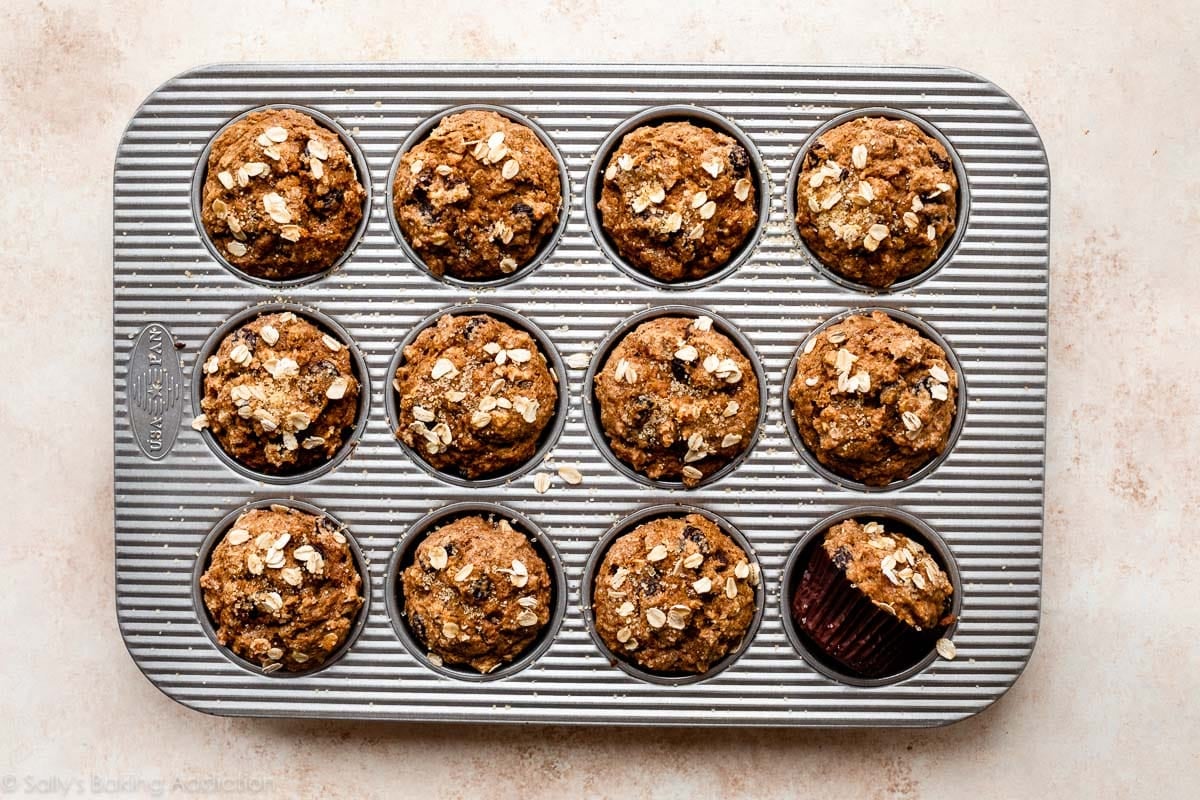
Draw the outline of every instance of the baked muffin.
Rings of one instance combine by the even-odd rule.
[[[874,521],[864,523],[851,519],[831,527],[812,551],[790,603],[794,622],[821,653],[857,675],[874,679],[895,673],[915,664],[932,650],[941,634],[951,622],[952,582],[932,555],[919,543]]]
[[[816,257],[830,269],[848,279],[880,289],[924,271],[934,263],[956,230],[958,183],[950,156],[942,144],[908,120],[865,117],[851,120],[824,133],[804,156],[797,185],[797,221],[802,238]]]
[[[557,226],[562,204],[560,172],[554,156],[531,129],[490,110],[470,110],[444,117],[430,135],[401,156],[394,180],[392,201],[397,222],[407,241],[433,274],[475,281],[491,280],[507,276],[530,262]]]
[[[486,314],[469,315],[446,315],[424,330],[404,349],[403,362],[394,375],[393,387],[398,396],[398,437],[435,469],[473,480],[511,470],[534,456],[544,431],[554,417],[558,395],[557,378],[531,334]]]
[[[837,475],[876,487],[907,478],[943,452],[948,443],[956,412],[958,377],[940,346],[882,312],[877,310],[868,316],[854,315],[840,321],[809,340],[798,360],[796,373],[788,394],[802,441],[819,462]]]
[[[201,403],[202,414],[193,421],[193,428],[208,428],[225,453],[247,468],[271,475],[288,475],[313,469],[331,459],[353,433],[358,409],[359,383],[355,376],[348,347],[336,337],[291,312],[263,314],[228,334],[204,364],[204,393]]]
[[[661,673],[703,673],[740,646],[753,620],[756,609],[755,589],[760,579],[758,567],[734,541],[702,514],[689,514],[683,517],[664,517],[647,522],[614,540],[598,568],[593,589],[593,608],[597,633],[611,652],[649,671]]]
[[[452,521],[428,535],[417,547],[414,561],[402,573],[403,609],[411,629],[435,663],[453,665],[464,664],[484,674],[523,655],[549,622],[552,598],[550,574],[545,563],[528,539],[507,521],[471,516]]]
[[[366,193],[358,178],[353,161],[339,137],[307,115],[291,109],[270,109],[251,113],[226,128],[216,139],[210,151],[202,194],[201,222],[214,246],[232,265],[249,274],[269,280],[288,280],[312,275],[330,268],[348,248],[363,217]]]
[[[278,670],[305,671],[321,665],[344,644],[364,601],[361,594],[362,580],[347,538],[327,518],[279,505],[244,512],[212,551],[209,564],[200,581],[204,603],[214,624],[218,642],[269,673]]]
[[[603,229],[625,261],[662,282],[698,280],[723,267],[746,241],[758,223],[757,187],[746,150],[732,137],[713,129],[684,122],[674,122],[638,128],[624,137],[606,165],[598,208]]]
[[[635,471],[655,480],[677,480],[691,488],[732,461],[753,445],[760,408],[758,380],[748,359],[728,337],[712,329],[712,319],[704,316],[696,318],[662,317],[643,323],[628,334],[612,349],[602,369],[596,373],[594,388],[601,426],[612,451]]]

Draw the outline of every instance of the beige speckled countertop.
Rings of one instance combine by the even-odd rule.
[[[1200,664],[1196,592],[1200,547],[1194,521],[1200,513],[1199,281],[1189,248],[1200,224],[1200,165],[1192,142],[1200,129],[1200,33],[1192,2],[999,2],[994,4],[841,2],[806,12],[800,3],[575,1],[490,3],[359,2],[352,13],[332,2],[112,2],[8,0],[0,9],[0,161],[7,181],[0,198],[0,308],[4,325],[0,428],[8,449],[0,469],[0,497],[7,521],[0,543],[0,613],[5,632],[0,716],[0,793],[202,795],[217,776],[222,797],[270,786],[261,796],[782,797],[1182,797],[1200,780],[1200,707],[1192,674]],[[110,365],[111,171],[117,139],[140,100],[165,78],[199,63],[245,60],[577,60],[949,63],[981,73],[1010,91],[1040,127],[1053,165],[1052,347],[1042,634],[1030,666],[1013,690],[983,715],[937,731],[657,731],[340,724],[219,719],[177,707],[144,680],[120,644],[113,606]]]

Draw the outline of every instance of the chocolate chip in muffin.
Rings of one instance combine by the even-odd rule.
[[[227,127],[215,140],[209,153],[201,199],[201,223],[216,248],[230,264],[253,276],[271,280],[287,280],[309,276],[327,270],[346,252],[363,217],[366,192],[361,184],[352,159],[338,135],[305,114],[291,109],[269,109],[250,113]]]

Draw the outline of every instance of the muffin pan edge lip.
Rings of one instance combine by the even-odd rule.
[[[555,448],[565,428],[570,411],[570,396],[569,375],[556,345],[542,327],[520,312],[497,303],[467,302],[440,308],[416,322],[395,348],[388,364],[383,390],[389,437],[417,467],[434,479],[462,488],[488,488],[500,486],[520,478],[537,468]],[[548,368],[553,376],[557,394],[553,418],[539,436],[540,443],[532,456],[511,469],[491,476],[469,479],[437,469],[396,435],[399,424],[399,407],[393,382],[396,372],[404,358],[403,352],[425,330],[434,325],[444,316],[463,316],[475,314],[494,316],[531,336],[539,346],[546,358]]]
[[[767,602],[767,575],[749,538],[736,526],[723,516],[700,506],[681,502],[677,503],[659,503],[641,507],[620,518],[596,540],[584,564],[580,580],[579,607],[587,632],[602,657],[630,677],[640,681],[665,687],[684,687],[712,680],[734,665],[753,645],[765,614]],[[759,580],[754,586],[755,612],[741,641],[725,656],[712,664],[706,672],[693,674],[669,674],[659,673],[640,667],[610,650],[597,631],[593,606],[594,584],[600,564],[616,539],[644,523],[663,518],[682,518],[690,514],[698,514],[708,519],[741,548],[752,568],[758,566]]]
[[[551,537],[539,526],[522,513],[503,503],[487,501],[459,501],[429,511],[411,523],[397,542],[387,560],[387,571],[383,582],[384,601],[390,626],[406,651],[423,667],[444,677],[476,684],[496,681],[514,676],[533,666],[556,642],[567,612],[568,585],[561,556]],[[469,515],[494,516],[510,521],[545,561],[551,584],[552,600],[549,620],[528,648],[515,659],[488,673],[480,673],[466,666],[435,665],[428,657],[428,652],[409,628],[400,595],[402,584],[400,573],[411,561],[410,556],[418,545],[434,530]]]
[[[766,232],[770,219],[772,198],[770,180],[770,171],[753,139],[728,116],[705,106],[677,103],[646,107],[623,120],[607,134],[596,149],[586,175],[583,200],[585,214],[591,236],[605,258],[639,285],[664,291],[681,292],[708,287],[732,276],[753,258]],[[700,278],[673,282],[663,281],[636,267],[623,257],[612,242],[603,226],[598,204],[603,187],[603,173],[609,157],[617,149],[628,134],[642,127],[667,123],[673,121],[688,121],[724,134],[736,140],[748,154],[757,193],[758,213],[755,225],[727,262]]]
[[[402,251],[406,260],[432,280],[455,288],[477,291],[492,290],[512,284],[528,276],[551,260],[570,223],[572,181],[568,167],[554,138],[533,119],[510,106],[487,103],[464,103],[444,108],[425,118],[405,136],[389,163],[385,188],[384,204],[390,232]],[[483,280],[462,279],[448,274],[436,275],[411,245],[399,225],[394,206],[394,190],[395,176],[405,154],[428,137],[444,119],[455,114],[474,110],[494,112],[516,124],[528,128],[551,154],[559,171],[560,193],[559,218],[553,230],[542,243],[528,263],[501,277]]]
[[[584,422],[593,443],[604,459],[623,476],[637,483],[650,488],[691,492],[708,487],[733,474],[750,459],[758,446],[767,422],[770,386],[760,357],[752,341],[734,324],[722,315],[697,304],[669,303],[661,305],[652,305],[619,321],[594,348],[581,388]],[[601,425],[599,404],[595,396],[594,381],[613,349],[640,324],[662,317],[682,317],[695,319],[705,315],[713,320],[713,329],[730,339],[751,365],[759,390],[759,409],[754,431],[747,446],[730,462],[701,480],[693,487],[687,487],[679,480],[654,479],[640,473],[620,459],[613,450]]]
[[[338,664],[352,649],[365,628],[369,617],[372,591],[369,562],[349,527],[326,509],[297,498],[264,497],[256,500],[249,500],[226,514],[210,528],[197,550],[191,577],[191,598],[198,622],[214,649],[228,661],[246,672],[266,679],[294,679],[315,677]],[[323,663],[305,671],[291,672],[284,669],[268,672],[218,642],[214,625],[204,600],[200,580],[207,570],[212,552],[239,518],[249,511],[277,506],[284,506],[332,521],[345,537],[360,578],[359,595],[363,601],[343,642]]]
[[[924,674],[937,663],[939,656],[935,648],[911,666],[897,673],[877,678],[861,677],[833,666],[811,649],[798,630],[791,612],[791,599],[801,574],[797,574],[802,556],[817,544],[817,539],[831,527],[849,519],[884,520],[897,523],[905,529],[900,532],[910,535],[935,553],[940,565],[950,580],[954,590],[951,607],[954,621],[946,627],[940,638],[952,639],[961,617],[963,598],[963,583],[952,547],[934,528],[919,517],[898,507],[879,505],[852,505],[819,520],[790,547],[779,582],[780,623],[791,646],[807,665],[829,680],[857,689],[870,689],[895,685]]]
[[[240,280],[274,291],[283,291],[300,288],[332,276],[348,263],[366,235],[370,225],[374,200],[369,164],[361,148],[351,133],[331,116],[311,106],[285,102],[258,105],[244,110],[229,118],[209,137],[194,166],[190,187],[189,203],[193,223],[204,247],[219,265]],[[343,251],[328,267],[307,275],[281,280],[275,280],[253,275],[232,264],[218,249],[202,222],[202,209],[203,189],[207,178],[208,160],[213,146],[222,133],[252,113],[270,110],[293,110],[309,116],[318,124],[336,135],[346,149],[364,193],[361,218]]]
[[[965,237],[970,219],[971,195],[969,176],[962,160],[955,147],[937,125],[909,110],[890,106],[871,105],[851,109],[833,116],[822,123],[809,134],[793,159],[788,171],[783,200],[788,230],[806,259],[818,273],[838,286],[869,296],[893,295],[931,280],[952,260]],[[802,236],[797,221],[797,195],[799,177],[804,159],[819,137],[839,126],[855,119],[872,116],[909,121],[940,143],[950,156],[953,170],[959,185],[956,193],[957,207],[955,232],[930,265],[919,272],[884,287],[878,287],[855,281],[840,274],[816,255]]]
[[[290,301],[253,303],[230,315],[211,332],[197,351],[191,375],[190,401],[195,412],[201,414],[201,401],[204,396],[205,362],[219,347],[222,341],[239,326],[264,314],[292,312],[334,335],[349,350],[353,371],[359,383],[359,399],[354,428],[335,455],[325,462],[301,472],[278,475],[256,471],[242,464],[224,450],[207,426],[199,432],[203,441],[222,464],[247,479],[278,487],[295,486],[313,481],[331,472],[351,457],[365,434],[370,418],[371,385],[368,365],[356,341],[340,323],[314,306]]]
[[[784,423],[793,446],[808,467],[821,478],[839,487],[852,491],[873,494],[895,491],[914,485],[935,473],[954,451],[965,426],[968,409],[967,382],[960,362],[952,346],[932,325],[915,314],[897,306],[865,305],[844,310],[830,316],[810,331],[791,355],[781,388],[781,400]],[[806,344],[831,326],[851,316],[868,315],[875,311],[883,312],[895,321],[916,329],[919,334],[941,347],[957,377],[955,416],[943,450],[906,478],[881,486],[874,486],[840,475],[820,462],[804,442],[795,419],[790,393],[790,388],[796,376],[799,358]]]

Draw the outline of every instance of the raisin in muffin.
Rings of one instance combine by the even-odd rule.
[[[444,117],[430,135],[401,156],[393,184],[393,207],[398,225],[410,245],[434,275],[448,275],[462,280],[481,281],[502,278],[528,264],[556,229],[563,201],[559,168],[555,157],[531,129],[490,110],[470,110]]]
[[[809,340],[798,359],[795,377],[788,391],[794,419],[804,444],[820,463],[838,475],[876,487],[906,479],[943,452],[948,443],[956,413],[958,378],[942,348],[910,327],[895,320],[880,310],[867,315],[850,316]]]
[[[849,121],[821,135],[804,156],[797,184],[797,221],[802,238],[818,259],[833,271],[853,281],[881,289],[922,272],[936,261],[956,229],[958,183],[950,155],[939,141],[908,120],[864,117]]]
[[[417,547],[414,562],[402,571],[403,608],[410,628],[435,663],[451,665],[464,664],[484,674],[520,657],[531,646],[549,622],[552,598],[550,573],[543,559],[522,532],[517,531],[508,521],[469,516],[452,521],[429,534]]]
[[[230,125],[218,136],[210,150],[202,193],[201,223],[217,250],[234,266],[251,275],[270,280],[285,280],[305,277],[327,270],[340,258],[350,244],[363,217],[365,196],[351,157],[337,134],[317,123],[312,117],[292,109],[271,109],[253,112]]]
[[[711,317],[660,317],[641,324],[614,346],[594,380],[594,395],[598,407],[600,425],[614,454],[637,472],[655,480],[678,480],[690,488],[724,467],[753,445],[760,409],[760,389],[751,362],[726,335],[712,329]]]
[[[528,333],[487,314],[447,315],[420,332],[412,343],[404,348],[403,360],[394,377],[399,425],[396,435],[435,469],[469,479],[478,479],[511,470],[533,457],[555,413],[558,395],[557,378],[534,338]]]
[[[346,537],[326,518],[277,504],[268,508],[251,510],[241,515],[211,553],[210,562],[200,580],[204,603],[214,624],[218,642],[269,673],[277,670],[306,671],[323,664],[346,640],[363,604],[362,579]]]
[[[603,228],[619,254],[634,267],[661,281],[674,282],[700,279],[725,266],[756,228],[758,217],[757,188],[747,152],[734,138],[713,129],[684,122],[674,122],[638,128],[624,137],[606,165],[598,207]]]
[[[202,414],[193,421],[193,428],[208,428],[221,448],[238,463],[257,472],[275,475],[289,475],[315,468],[333,458],[352,434],[358,410],[359,383],[354,374],[349,348],[333,335],[291,312],[263,314],[228,334],[204,364],[204,392],[201,402]]]
[[[660,673],[703,673],[740,646],[756,614],[756,588],[760,578],[758,568],[740,547],[713,522],[698,513],[679,517],[665,517],[646,522],[612,542],[597,571],[593,588],[593,610],[597,633],[611,652],[647,670]]]

